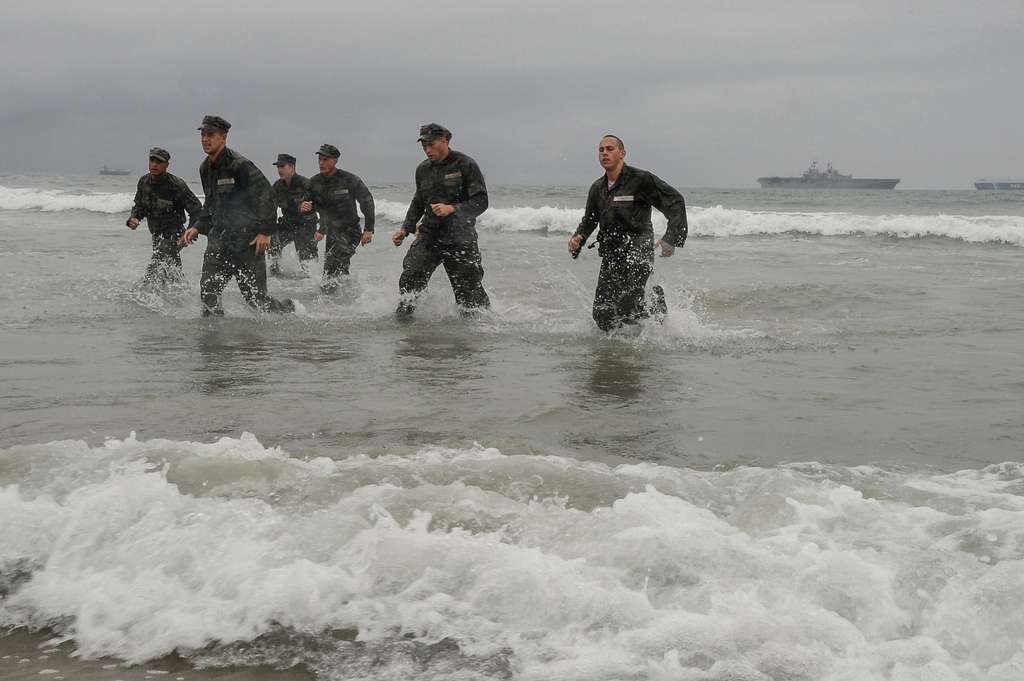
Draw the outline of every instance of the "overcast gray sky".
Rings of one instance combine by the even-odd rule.
[[[628,160],[680,186],[754,187],[759,174],[798,174],[811,159],[831,160],[839,170],[861,176],[902,177],[901,188],[968,188],[978,176],[1024,176],[1024,2],[864,1],[853,3],[718,0],[706,2],[497,1],[427,2],[100,0],[93,2],[3,0],[0,16],[0,58],[4,96],[0,101],[0,172],[93,172],[104,163],[144,172],[148,147],[160,145],[172,151],[172,169],[191,178],[201,157],[196,126],[204,113],[219,113],[234,124],[228,143],[269,172],[277,151],[296,154],[301,172],[313,174],[315,149],[326,140],[343,149],[342,164],[371,182],[409,182],[422,155],[415,141],[419,124],[437,120],[454,131],[453,146],[475,157],[492,183],[585,184],[598,175],[595,146],[602,133],[613,130],[627,141]]]

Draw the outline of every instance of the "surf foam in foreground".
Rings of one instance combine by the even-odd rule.
[[[300,460],[246,435],[209,444],[128,438],[93,448],[75,440],[0,450],[0,547],[0,626],[52,627],[74,640],[82,656],[111,655],[139,663],[177,650],[201,664],[307,663],[323,679],[473,678],[570,679],[979,679],[1007,681],[1024,677],[1024,464],[1010,464],[943,475],[807,465],[704,472],[646,464],[613,467],[552,456],[507,456],[491,448],[423,449],[414,455]]]

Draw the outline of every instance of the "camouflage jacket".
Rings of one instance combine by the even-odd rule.
[[[652,207],[663,213],[668,221],[667,229],[662,239],[671,245],[681,247],[687,238],[688,228],[684,198],[678,191],[650,172],[625,165],[616,181],[609,189],[606,176],[602,175],[590,188],[583,219],[576,232],[586,239],[600,225],[599,240],[612,239],[624,236],[650,235],[653,241]]]
[[[211,238],[222,240],[237,248],[247,248],[249,243],[257,234],[272,235],[276,232],[276,208],[272,187],[261,171],[249,160],[228,148],[224,148],[214,163],[207,159],[200,165],[200,174],[205,194],[205,201],[201,215],[195,225],[199,232]]]
[[[168,172],[155,177],[147,173],[139,179],[129,222],[132,218],[140,220],[146,219],[150,231],[155,234],[180,231],[185,222],[185,213],[188,212],[189,226],[195,225],[203,206],[184,180]]]
[[[373,232],[375,224],[375,207],[372,195],[362,180],[354,174],[337,168],[330,177],[319,173],[310,179],[305,198],[313,203],[313,210],[320,215],[318,231],[325,233],[332,231],[346,233],[353,237],[362,231]],[[360,231],[360,219],[356,209],[357,202],[364,220],[364,227]]]
[[[443,161],[436,163],[426,160],[419,165],[415,172],[416,189],[402,228],[408,233],[413,233],[419,223],[423,235],[444,242],[456,242],[475,241],[477,236],[475,228],[476,218],[488,208],[488,194],[483,174],[474,160],[466,154],[452,150]],[[429,207],[434,203],[455,205],[455,211],[450,215],[442,218],[435,215]]]
[[[307,226],[316,225],[316,214],[302,214],[299,210],[301,202],[306,199],[310,179],[296,173],[288,184],[282,179],[277,180],[273,185],[273,189],[277,206],[281,212],[280,224],[290,227]]]

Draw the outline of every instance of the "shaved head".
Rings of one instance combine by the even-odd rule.
[[[625,149],[623,141],[618,136],[611,134],[607,134],[602,137],[602,141],[605,139],[610,139],[615,140],[617,145],[620,150],[624,150]]]

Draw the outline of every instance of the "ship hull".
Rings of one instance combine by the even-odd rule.
[[[881,178],[855,178],[839,180],[828,180],[808,179],[801,177],[762,177],[757,180],[762,188],[803,189],[826,190],[836,189],[891,190],[899,183],[901,179]]]
[[[1016,180],[996,181],[982,180],[974,183],[975,188],[979,190],[1008,191],[1024,191],[1024,180]]]

